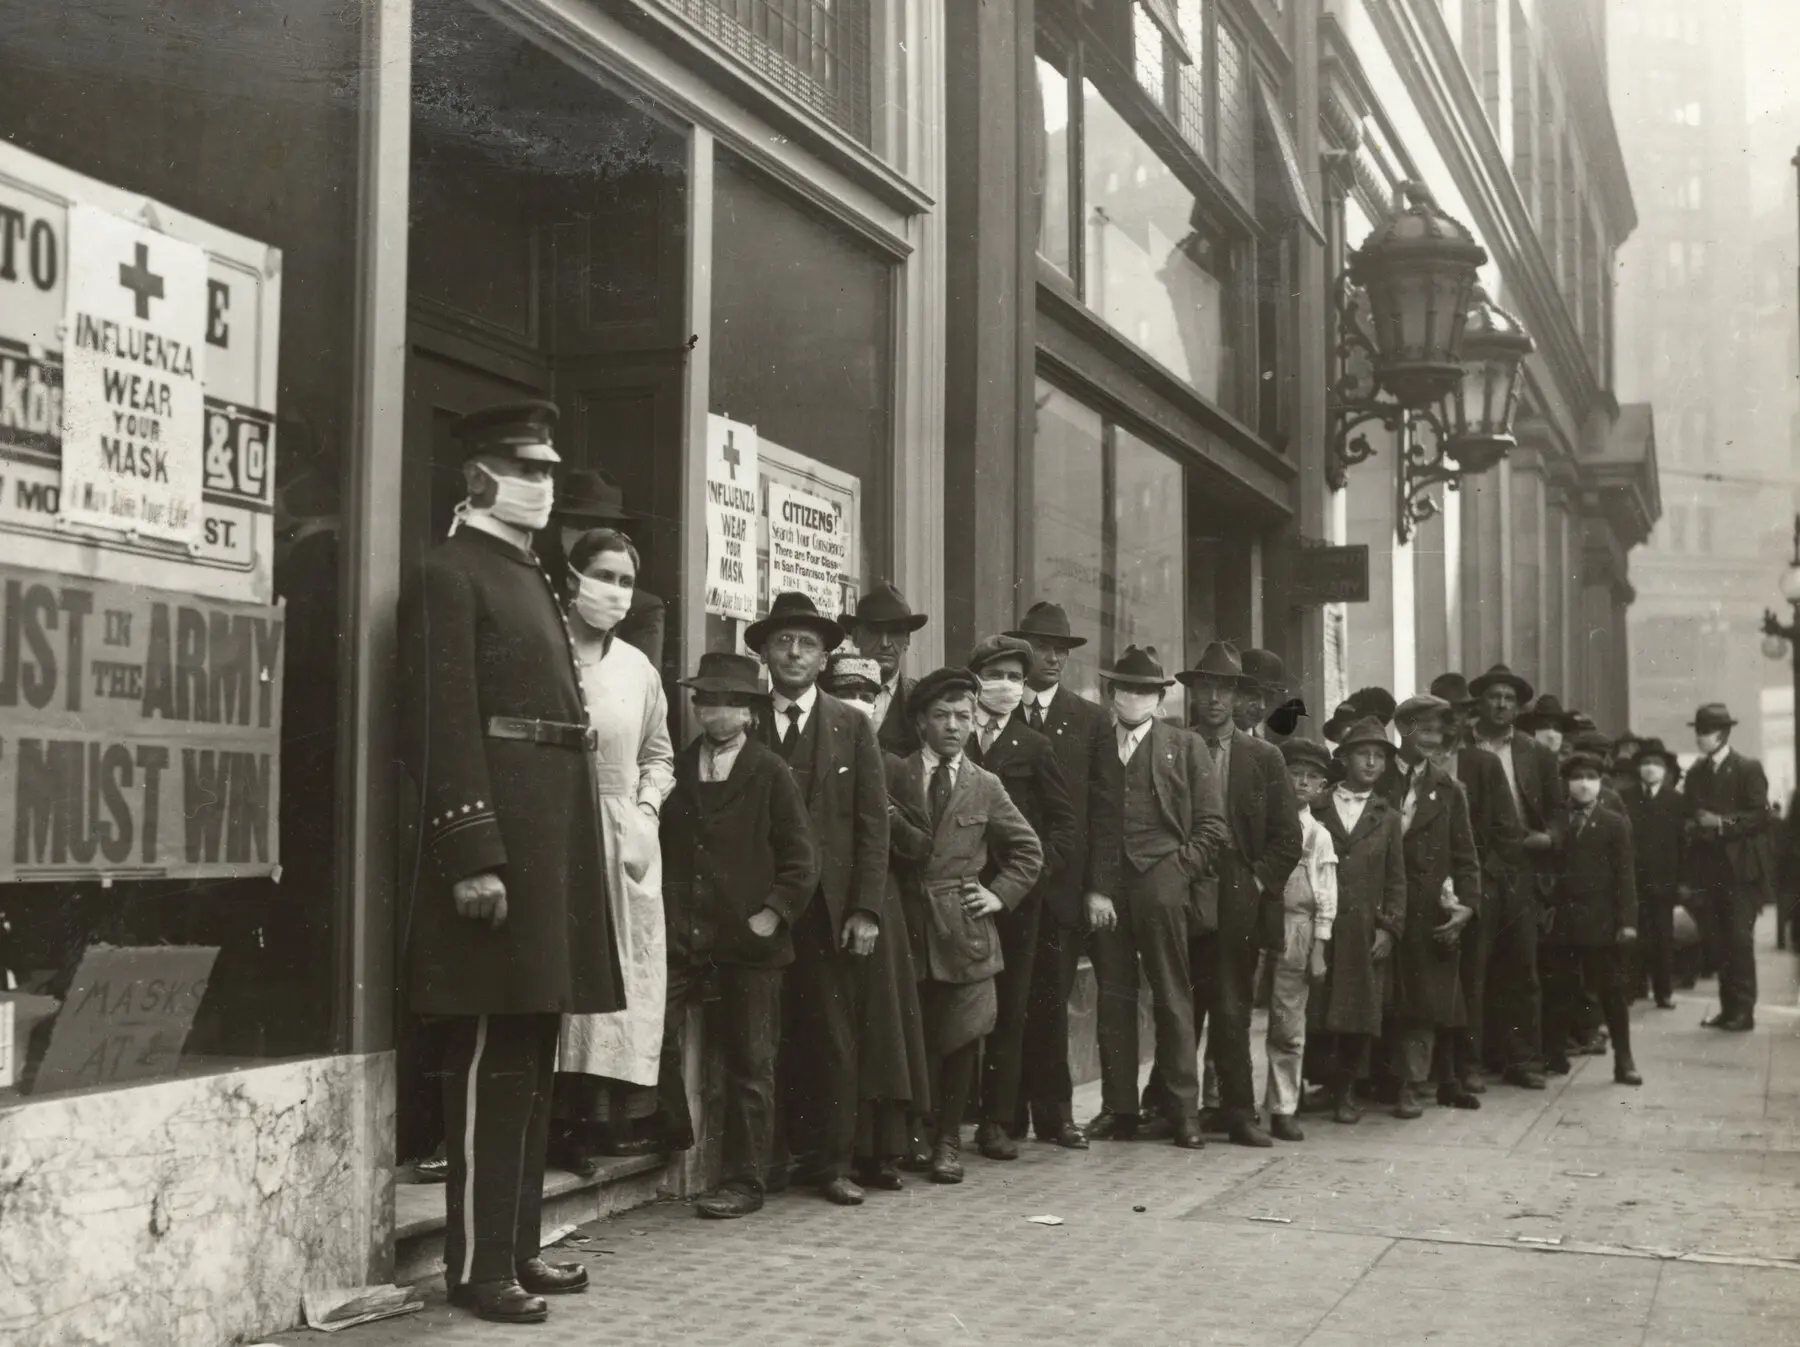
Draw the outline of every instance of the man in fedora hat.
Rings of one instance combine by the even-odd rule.
[[[1241,657],[1245,676],[1255,687],[1255,696],[1245,695],[1236,716],[1238,727],[1258,738],[1277,743],[1296,732],[1298,719],[1305,714],[1304,703],[1298,699],[1288,699],[1285,663],[1279,655],[1266,649],[1251,648],[1243,651]]]
[[[1473,733],[1474,744],[1498,757],[1525,834],[1513,856],[1524,853],[1524,864],[1517,868],[1503,863],[1495,867],[1483,914],[1492,923],[1484,998],[1484,1056],[1511,1084],[1530,1089],[1544,1089],[1541,1035],[1541,991],[1537,969],[1539,890],[1552,881],[1548,819],[1564,798],[1556,754],[1518,727],[1519,709],[1534,699],[1532,686],[1503,663],[1470,681],[1470,693],[1477,701]]]
[[[1485,1029],[1487,969],[1492,953],[1495,919],[1492,909],[1501,890],[1524,864],[1523,829],[1503,765],[1496,755],[1472,743],[1469,721],[1476,705],[1461,674],[1444,674],[1433,680],[1430,692],[1450,705],[1445,743],[1433,760],[1462,786],[1466,795],[1481,873],[1483,907],[1459,942],[1460,973],[1467,1012],[1467,1028],[1456,1037],[1451,1078],[1457,1091],[1478,1096],[1487,1090],[1481,1075]]]
[[[546,536],[545,562],[566,604],[569,599],[571,580],[567,560],[581,534],[602,527],[626,534],[643,517],[624,506],[622,489],[608,473],[597,469],[576,469],[567,473],[552,514],[553,530]],[[660,672],[666,620],[665,602],[640,584],[633,587],[630,606],[613,631],[615,637],[640,650]]]
[[[1622,792],[1631,825],[1639,906],[1640,961],[1659,1009],[1673,1009],[1674,909],[1678,902],[1685,861],[1685,800],[1676,788],[1682,775],[1679,760],[1657,737],[1640,740],[1632,766],[1637,780]]]
[[[903,757],[917,747],[916,733],[905,709],[912,682],[900,672],[900,664],[909,649],[912,635],[929,622],[928,615],[913,612],[901,592],[890,582],[883,581],[858,599],[857,608],[848,623],[849,635],[861,654],[877,659],[883,680],[875,701],[875,720],[883,749]]]
[[[1018,905],[995,917],[1005,964],[994,981],[999,1004],[996,1024],[984,1043],[977,1146],[986,1158],[1005,1161],[1018,1158],[1017,1140],[1011,1135],[1020,1103],[1026,1017],[1042,918],[1041,894],[1067,864],[1075,846],[1076,821],[1056,756],[1046,737],[1022,722],[1018,712],[1031,662],[1031,646],[1021,638],[999,635],[980,641],[966,664],[980,684],[974,711],[975,732],[964,748],[969,760],[995,774],[1041,842],[1044,860],[1036,884]]]
[[[1063,684],[1070,653],[1087,643],[1073,632],[1063,607],[1047,601],[1034,604],[1009,636],[1026,641],[1032,657],[1022,706],[1017,714],[1049,742],[1061,772],[1073,815],[1071,847],[1061,866],[1040,882],[1043,908],[1025,1028],[1020,1114],[1014,1121],[1019,1132],[1030,1120],[1039,1138],[1072,1149],[1086,1149],[1088,1142],[1072,1113],[1073,1084],[1068,1064],[1068,1004],[1087,937],[1087,895],[1110,896],[1117,891],[1119,872],[1119,765],[1110,713]]]
[[[1753,1028],[1757,989],[1753,929],[1772,877],[1765,846],[1770,816],[1767,781],[1761,763],[1738,752],[1729,741],[1735,721],[1724,704],[1711,703],[1700,706],[1692,723],[1699,758],[1688,770],[1685,787],[1688,882],[1698,891],[1700,905],[1712,927],[1719,956],[1719,1013],[1705,1022],[1710,1027],[1742,1032]]]
[[[1465,928],[1481,907],[1480,870],[1465,793],[1432,759],[1441,752],[1452,720],[1450,703],[1427,694],[1410,697],[1397,708],[1394,723],[1401,736],[1398,754],[1378,787],[1401,815],[1408,895],[1404,926],[1395,951],[1393,992],[1389,1009],[1391,1066],[1400,1083],[1395,1116],[1405,1119],[1421,1116],[1416,1091],[1434,1076],[1434,1057],[1441,1105],[1463,1108],[1479,1108],[1479,1099],[1456,1084],[1453,1071],[1457,1032],[1467,1028],[1467,1008],[1461,985],[1459,947]]]
[[[818,870],[810,820],[793,776],[778,754],[750,732],[756,713],[769,707],[754,658],[729,652],[705,652],[693,677],[685,679],[702,732],[675,757],[673,789],[661,813],[668,970],[658,1093],[678,1149],[695,1141],[682,1072],[682,1029],[688,1007],[716,997],[720,1012],[713,1020],[725,1057],[721,1186],[697,1202],[699,1215],[722,1219],[748,1215],[762,1208],[774,1115],[776,1061],[780,1042],[782,981],[795,956],[793,930],[816,894]]]
[[[467,493],[448,538],[427,556],[403,594],[399,612],[404,698],[398,745],[418,795],[419,861],[411,877],[404,961],[408,1010],[435,1019],[441,1043],[448,1168],[445,1265],[451,1301],[497,1322],[538,1322],[548,1316],[543,1294],[585,1290],[589,1274],[578,1264],[550,1264],[539,1255],[539,1221],[557,1034],[564,1013],[606,1013],[623,1007],[622,978],[604,890],[586,710],[565,619],[532,546],[533,534],[548,525],[553,498],[555,405],[532,401],[486,408],[457,422]]]
[[[1176,675],[1188,690],[1193,715],[1189,725],[1205,746],[1222,794],[1230,841],[1216,861],[1217,923],[1212,929],[1199,932],[1191,945],[1197,1034],[1210,1022],[1206,1068],[1221,1107],[1214,1108],[1213,1090],[1203,1090],[1204,1118],[1239,1145],[1266,1147],[1273,1143],[1257,1117],[1250,1051],[1251,1016],[1258,951],[1282,949],[1285,888],[1304,846],[1298,808],[1281,751],[1246,732],[1238,720],[1240,698],[1261,706],[1262,691],[1246,673],[1233,645],[1215,641],[1206,646],[1197,665]]]
[[[787,1143],[799,1158],[801,1176],[837,1205],[859,1205],[865,1194],[850,1178],[857,1135],[863,967],[879,936],[889,857],[889,815],[885,764],[871,720],[816,686],[830,652],[844,641],[844,630],[801,593],[785,592],[775,596],[767,616],[745,629],[745,645],[761,654],[773,686],[769,722],[761,731],[795,776],[812,821],[820,866],[817,899],[803,911],[793,930],[795,957],[784,987],[784,1033],[780,1064]]]
[[[1517,727],[1531,736],[1561,758],[1565,740],[1571,731],[1571,717],[1555,694],[1543,693],[1517,716]]]
[[[1088,1126],[1090,1137],[1127,1141],[1138,1134],[1138,1006],[1140,979],[1150,982],[1156,1031],[1156,1060],[1167,1094],[1176,1145],[1194,1150],[1204,1145],[1198,1118],[1199,1088],[1190,950],[1193,937],[1219,928],[1218,883],[1210,882],[1215,858],[1230,841],[1217,774],[1202,740],[1156,716],[1173,683],[1152,649],[1133,645],[1102,676],[1107,681],[1121,785],[1118,834],[1105,843],[1121,854],[1116,895],[1090,894],[1087,913],[1095,933],[1095,967],[1099,989],[1098,1029],[1103,1083],[1103,1111]]]

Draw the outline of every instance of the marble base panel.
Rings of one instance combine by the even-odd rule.
[[[137,1087],[48,1099],[0,1112],[0,1341],[43,1347],[87,1347],[101,1343],[168,1344],[197,1347],[234,1343],[299,1324],[302,1290],[387,1280],[393,1265],[394,1064],[391,1053],[300,1060]]]

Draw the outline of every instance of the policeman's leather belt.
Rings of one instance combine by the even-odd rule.
[[[591,751],[597,745],[597,735],[590,727],[576,724],[502,716],[494,716],[487,719],[486,736],[492,738],[528,742],[549,746]]]

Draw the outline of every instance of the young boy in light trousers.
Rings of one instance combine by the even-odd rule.
[[[1270,1117],[1270,1134],[1278,1141],[1299,1142],[1305,1137],[1295,1118],[1302,1096],[1302,1067],[1310,986],[1323,980],[1327,966],[1327,952],[1337,908],[1337,856],[1329,831],[1311,814],[1313,804],[1327,795],[1333,763],[1323,744],[1293,737],[1280,745],[1298,803],[1303,842],[1301,859],[1284,887],[1284,947],[1274,959],[1266,1044],[1268,1061],[1266,1099]]]

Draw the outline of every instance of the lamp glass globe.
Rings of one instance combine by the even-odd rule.
[[[1790,565],[1783,573],[1779,581],[1779,589],[1783,597],[1791,604],[1800,603],[1800,565]]]
[[[1782,636],[1771,633],[1764,636],[1761,647],[1764,655],[1771,660],[1782,660],[1787,656],[1789,645],[1788,641]]]

